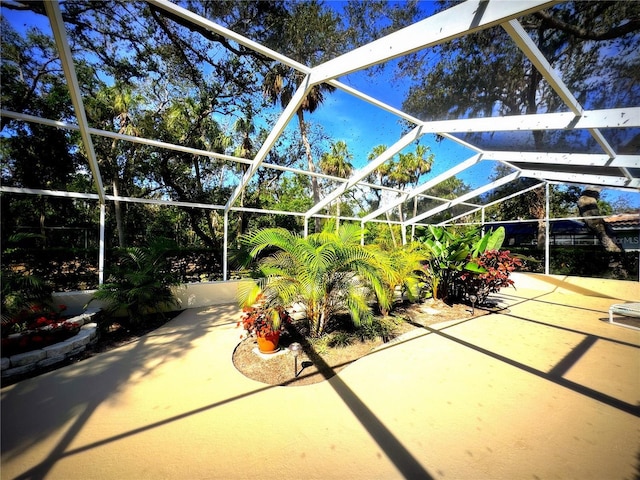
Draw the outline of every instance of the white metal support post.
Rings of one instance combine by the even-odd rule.
[[[105,242],[105,228],[106,206],[104,202],[100,202],[99,205],[100,212],[99,213],[99,220],[100,224],[99,229],[99,248],[98,271],[98,284],[101,285],[104,283],[104,276]]]
[[[104,280],[104,270],[105,248],[104,242],[105,234],[105,193],[101,175],[89,129],[89,126],[76,74],[70,47],[66,34],[64,23],[58,2],[48,1],[44,3],[45,10],[49,19],[67,83],[67,85],[78,123],[82,141],[85,147],[87,158],[99,199],[100,209],[100,242],[98,264],[98,284],[102,284]]]
[[[226,210],[224,213],[224,222],[223,245],[223,281],[228,281],[228,218],[229,214]]]
[[[545,275],[549,275],[550,265],[550,217],[549,213],[550,207],[550,184],[547,182],[545,185]]]

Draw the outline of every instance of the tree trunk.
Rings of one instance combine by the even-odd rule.
[[[302,141],[305,148],[308,164],[308,171],[315,174],[315,166],[313,160],[312,150],[306,134],[306,126],[304,120],[303,110],[299,109],[297,113],[298,117],[301,136]],[[319,196],[319,190],[317,177],[313,176],[311,177],[313,201],[314,205],[318,204],[320,199]],[[320,218],[316,217],[314,219],[315,231],[316,233],[320,231],[321,227],[320,222]]]
[[[45,213],[46,209],[45,205],[46,201],[43,197],[39,197],[40,201],[40,214],[39,219],[40,233],[42,236],[43,240],[42,244],[42,248],[45,249],[47,244],[47,239],[45,225]]]
[[[537,239],[537,244],[536,246],[537,250],[545,250],[546,242],[546,234],[547,224],[545,220],[538,218]]]
[[[116,199],[114,202],[114,208],[116,220],[116,224],[118,235],[118,243],[120,248],[126,248],[125,239],[124,227],[122,219],[122,210],[120,202]],[[116,149],[118,141],[114,139],[111,145],[111,158],[113,158],[114,166],[114,174],[112,182],[112,187],[114,196],[118,197],[120,189],[119,180],[119,175],[120,175],[118,166]],[[120,129],[118,133],[124,133],[124,129]]]
[[[416,195],[413,200],[414,200],[413,211],[413,217],[414,219],[417,215],[418,203],[418,198]],[[415,236],[415,231],[416,227],[415,223],[412,224],[411,236],[411,240],[413,243]]]
[[[546,190],[543,186],[531,192],[532,195],[529,210],[531,214],[534,218],[538,219],[537,238],[536,237],[537,243],[536,247],[539,251],[545,249],[547,229],[546,216]]]
[[[115,215],[116,219],[116,223],[118,234],[119,248],[126,248],[125,241],[124,228],[122,220],[122,215],[120,202],[116,199],[114,202]],[[112,182],[112,185],[114,196],[119,197],[119,184],[118,180],[117,173]]]
[[[385,213],[387,221],[391,236],[394,247],[394,249],[398,247],[397,243],[393,229],[390,217],[389,211],[386,211]]]
[[[585,225],[596,235],[600,242],[607,252],[621,252],[621,248],[614,241],[609,232],[606,224],[602,218],[584,218]],[[584,190],[581,195],[578,201],[578,208],[581,216],[586,217],[601,216],[597,202],[600,194],[599,189],[592,187]]]

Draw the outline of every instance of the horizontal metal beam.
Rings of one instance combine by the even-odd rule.
[[[232,162],[249,165],[253,164],[254,160],[209,151],[141,137],[134,136],[93,128],[88,128],[89,132],[93,135],[126,141],[133,143],[151,146],[163,149],[180,152]],[[12,118],[19,120],[75,131],[79,131],[79,125],[68,123],[0,109],[0,116]],[[338,182],[347,182],[347,179],[315,172],[263,162],[260,166],[275,170],[316,177]]]
[[[405,224],[410,225],[448,209],[465,201],[483,194],[487,192],[512,181],[521,176],[521,172],[514,172],[499,179],[484,186],[467,193],[450,201],[443,205],[439,206],[405,221]]]
[[[605,154],[589,154],[555,153],[494,151],[484,151],[484,160],[494,160],[503,162],[532,163],[558,165],[592,166],[615,167],[640,168],[640,156],[636,155],[619,155],[613,158]]]
[[[542,130],[562,130],[604,128],[625,128],[640,127],[640,107],[623,108],[585,111],[583,115],[578,117],[572,113],[555,113],[476,118],[427,122],[423,122],[424,133],[436,133],[441,132],[458,133],[513,131]]]
[[[481,154],[478,154],[446,171],[421,185],[406,193],[406,195],[401,198],[395,200],[386,205],[379,208],[373,212],[363,217],[363,221],[368,221],[379,216],[380,215],[395,208],[399,205],[424,192],[431,188],[480,162],[483,158]]]
[[[321,83],[407,54],[463,36],[548,7],[559,2],[537,0],[505,2],[501,1],[469,0],[388,35],[333,59],[314,68],[311,74],[311,84]]]
[[[603,175],[561,172],[550,170],[547,171],[522,169],[521,173],[523,177],[536,178],[551,181],[556,181],[581,185],[590,185],[608,187],[623,187],[640,189],[640,179],[629,179],[623,176],[607,176]]]
[[[147,138],[128,135],[95,128],[88,128],[89,132],[93,135],[144,145],[206,157],[232,162],[249,165],[253,164],[254,160],[195,148]],[[79,125],[57,120],[49,119],[12,111],[0,109],[0,116],[37,124],[74,131],[79,131]],[[261,167],[284,172],[315,177],[341,183],[347,183],[349,179],[306,170],[263,162]],[[402,189],[365,182],[358,182],[358,186],[399,193],[406,193]],[[472,149],[479,149],[463,142],[458,142]],[[454,138],[445,133],[446,137]],[[509,152],[498,152],[498,154]],[[432,198],[442,200],[436,197]],[[631,158],[637,157],[627,156]]]
[[[20,187],[0,186],[0,192],[20,194],[40,195],[47,196],[61,197],[92,200],[100,200],[100,197],[96,194],[77,192],[62,191],[41,189],[36,189]]]

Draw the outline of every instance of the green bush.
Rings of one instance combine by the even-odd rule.
[[[333,332],[329,335],[328,346],[331,347],[344,348],[354,343],[354,335],[347,332],[341,331],[337,331]]]
[[[178,306],[178,302],[170,288],[180,283],[176,276],[171,273],[170,264],[167,259],[167,253],[173,246],[164,239],[160,239],[146,247],[133,247],[122,250],[120,260],[108,277],[107,282],[100,286],[93,298],[105,302],[107,313],[114,316],[126,312],[132,324],[142,324],[149,313],[156,313],[162,315],[164,311]]]
[[[313,337],[322,337],[329,323],[339,315],[348,314],[354,325],[367,324],[372,316],[370,303],[375,297],[382,310],[390,308],[389,285],[396,285],[396,272],[388,255],[375,247],[360,246],[361,229],[345,223],[337,232],[332,229],[302,237],[283,229],[266,229],[244,235],[241,239],[244,258],[255,261],[261,279],[258,283],[249,281],[239,290],[241,305],[251,305],[259,292],[268,305],[281,305],[286,308],[297,303],[304,306],[309,335]]]
[[[394,317],[379,317],[381,318],[374,319],[369,323],[364,323],[358,328],[357,332],[363,341],[370,340],[374,340],[379,338],[386,342],[393,338],[397,332],[398,326],[396,322],[401,321],[393,318]]]
[[[428,253],[427,260],[427,274],[431,289],[431,296],[435,299],[441,299],[445,301],[458,299],[461,295],[459,277],[465,272],[480,274],[485,273],[485,269],[478,264],[478,258],[486,252],[500,249],[505,237],[505,229],[501,227],[483,234],[479,229],[472,229],[460,235],[453,229],[429,225],[426,230],[421,230],[418,238],[423,244],[425,249]]]

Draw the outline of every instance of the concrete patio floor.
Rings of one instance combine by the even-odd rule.
[[[609,305],[631,300],[628,294],[607,295],[579,286],[567,289],[539,282],[530,288],[507,289],[495,297],[505,309],[500,313],[438,325],[362,358],[329,381],[302,387],[274,387],[247,379],[234,368],[230,357],[239,337],[237,308],[229,305],[187,310],[166,325],[136,342],[76,364],[2,389],[1,414],[2,479],[391,479],[633,479],[640,474],[640,332],[607,323]]]

